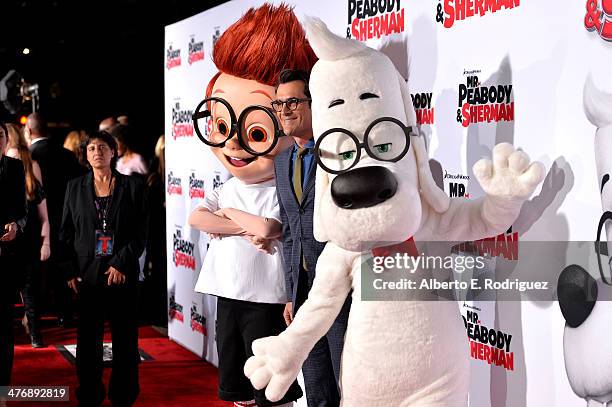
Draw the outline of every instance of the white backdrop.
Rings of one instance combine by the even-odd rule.
[[[591,72],[598,88],[612,91],[612,44],[600,36],[588,16],[601,9],[600,0],[419,1],[415,0],[290,0],[299,19],[306,15],[319,16],[337,34],[359,36],[371,46],[383,48],[406,78],[423,117],[423,127],[430,136],[430,156],[439,163],[445,190],[465,196],[456,199],[471,199],[483,194],[470,180],[472,163],[489,153],[494,143],[510,141],[547,166],[555,168],[532,203],[539,216],[522,218],[512,227],[522,240],[592,240],[602,211],[593,152],[595,128],[585,119],[581,94],[587,75]],[[165,28],[165,76],[168,256],[169,336],[216,365],[215,332],[215,299],[193,292],[208,242],[207,236],[189,228],[186,218],[202,197],[228,178],[228,174],[196,136],[189,116],[203,98],[208,81],[217,71],[210,58],[213,41],[250,7],[261,5],[263,1],[234,0]],[[473,358],[471,406],[585,406],[585,402],[573,394],[565,374],[562,348],[563,320],[557,303],[502,302],[494,303],[464,304],[477,308],[483,324],[514,336],[510,350],[515,359],[511,370]],[[461,85],[512,87],[508,99],[481,107],[481,115],[493,109],[509,110],[504,120],[461,124],[468,107],[459,104]],[[493,9],[478,9],[478,4],[493,4]],[[386,25],[391,34],[381,35],[381,27]]]

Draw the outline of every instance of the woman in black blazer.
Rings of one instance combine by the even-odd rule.
[[[77,373],[79,381],[77,397],[81,406],[99,406],[105,398],[105,389],[102,380],[103,367],[102,344],[105,316],[110,322],[113,346],[113,367],[110,379],[108,396],[114,406],[131,406],[139,394],[138,367],[140,360],[138,349],[137,288],[139,269],[138,259],[145,245],[146,213],[143,183],[137,179],[119,174],[113,169],[117,158],[117,148],[114,140],[106,131],[89,136],[85,143],[86,155],[91,172],[70,182],[66,191],[60,237],[66,249],[64,267],[68,275],[68,285],[78,296]]]
[[[16,276],[14,264],[18,261],[16,245],[18,241],[17,237],[18,233],[25,224],[27,211],[26,203],[24,170],[22,163],[15,159],[8,157],[4,154],[8,138],[8,131],[4,123],[0,121],[0,257],[0,386],[10,386],[14,352],[13,319],[13,307],[15,296],[15,283]]]

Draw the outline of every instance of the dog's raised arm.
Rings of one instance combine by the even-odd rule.
[[[460,199],[451,200],[449,208],[440,214],[432,208],[427,208],[424,213],[423,220],[418,236],[420,240],[427,239],[445,241],[466,241],[475,240],[497,235],[506,231],[518,217],[522,205],[531,195],[539,183],[543,180],[545,173],[544,166],[538,162],[531,163],[527,154],[522,151],[515,150],[513,146],[507,143],[501,143],[493,148],[493,160],[481,159],[474,165],[473,172],[486,194],[484,198],[471,201]],[[414,143],[416,149],[421,148],[418,141]]]
[[[249,378],[256,389],[266,388],[266,397],[271,401],[277,401],[281,399],[297,376],[306,358],[318,340],[326,334],[339,313],[351,288],[351,272],[354,260],[358,257],[360,253],[352,253],[341,249],[332,243],[328,243],[317,262],[317,274],[307,299],[299,310],[290,326],[278,336],[263,338],[254,341],[252,347],[254,356],[249,359],[245,365],[245,375]]]

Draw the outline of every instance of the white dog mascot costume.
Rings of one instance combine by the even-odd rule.
[[[587,271],[578,265],[572,265],[565,268],[560,276],[558,291],[561,310],[566,320],[563,342],[565,366],[570,385],[575,393],[586,400],[589,407],[601,407],[612,406],[612,348],[609,343],[612,333],[612,273],[607,258],[603,257],[600,269]],[[608,255],[612,256],[611,246],[612,238],[612,183],[610,179],[612,172],[612,94],[599,91],[589,75],[585,83],[583,100],[586,115],[590,122],[597,127],[595,138],[595,158],[603,212],[598,223],[597,233],[602,243],[607,240]]]
[[[437,187],[431,175],[423,137],[410,136],[410,149],[398,162],[375,160],[364,150],[355,166],[341,175],[329,174],[317,165],[314,223],[315,239],[328,242],[318,261],[313,287],[291,325],[280,336],[263,338],[253,343],[254,356],[245,364],[245,373],[257,389],[266,387],[266,396],[272,401],[280,399],[297,376],[302,364],[314,345],[329,329],[351,289],[353,296],[342,359],[340,382],[343,406],[466,406],[469,382],[469,347],[458,304],[454,301],[361,301],[361,253],[394,242],[402,242],[413,236],[415,240],[474,240],[503,233],[518,216],[522,204],[533,192],[545,175],[541,163],[531,163],[527,155],[508,144],[497,145],[493,151],[493,162],[484,159],[475,164],[474,173],[487,196],[479,200],[452,200]],[[393,117],[409,127],[417,123],[407,84],[388,57],[356,41],[339,37],[330,32],[322,21],[308,18],[305,24],[308,39],[319,60],[311,72],[310,87],[312,98],[313,128],[315,137],[332,128],[341,128],[351,131],[363,144],[366,128],[379,117]],[[370,139],[381,140],[374,148],[383,156],[398,146],[406,145],[406,135],[371,132]],[[353,158],[343,142],[337,142],[331,135],[325,152],[330,160]]]

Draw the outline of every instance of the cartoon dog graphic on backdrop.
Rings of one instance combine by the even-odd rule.
[[[456,301],[361,301],[360,255],[377,247],[408,240],[474,240],[503,233],[518,215],[521,207],[543,178],[544,170],[540,163],[530,164],[529,156],[507,144],[500,144],[493,149],[493,161],[481,160],[473,169],[487,196],[479,201],[452,200],[436,185],[431,175],[423,137],[414,135],[415,113],[406,83],[386,56],[356,41],[335,36],[319,19],[307,19],[305,26],[308,40],[319,59],[311,73],[312,109],[317,161],[314,233],[317,240],[328,242],[317,264],[317,275],[307,300],[290,326],[278,336],[260,339],[253,343],[254,356],[246,362],[245,373],[257,389],[267,386],[266,395],[270,400],[280,399],[297,375],[303,362],[317,340],[327,332],[349,292],[353,288],[353,304],[350,313],[341,366],[342,406],[467,406],[469,378],[469,347],[461,316]]]
[[[602,255],[597,257],[599,269],[590,274],[579,265],[571,265],[565,268],[559,277],[558,290],[559,304],[566,323],[563,342],[566,372],[573,391],[587,402],[588,407],[612,406],[612,349],[610,342],[612,335],[612,275],[608,257],[611,253],[607,242],[612,242],[612,183],[609,178],[612,172],[612,95],[599,91],[589,76],[585,84],[584,93],[584,106],[587,117],[591,123],[597,127],[595,138],[595,157],[603,211],[597,226],[596,246]]]

